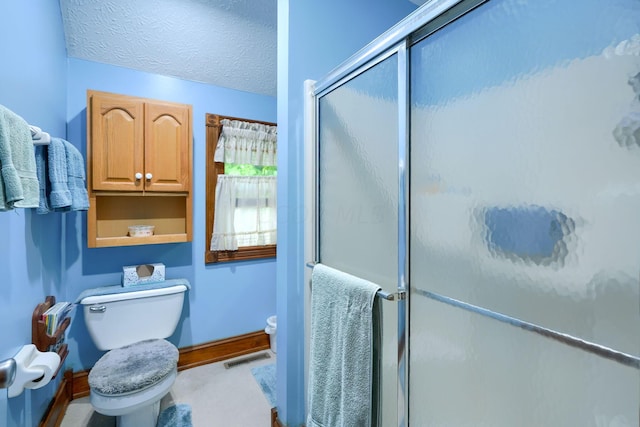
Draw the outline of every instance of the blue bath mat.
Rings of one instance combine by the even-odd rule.
[[[276,407],[276,365],[274,364],[262,365],[264,366],[255,367],[251,369],[253,375],[255,379],[260,386],[264,394],[272,407]]]
[[[187,404],[178,404],[167,407],[165,410],[163,410],[158,419],[157,427],[192,427],[191,407]]]

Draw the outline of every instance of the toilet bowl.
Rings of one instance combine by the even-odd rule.
[[[88,380],[91,392],[90,399],[92,405],[96,411],[105,415],[120,417],[117,425],[124,426],[154,426],[158,416],[160,400],[168,393],[175,380],[177,372],[178,349],[170,343],[164,340],[148,340],[109,351],[96,363],[90,372]]]
[[[155,427],[159,413],[160,401],[170,390],[177,376],[178,349],[165,339],[173,333],[180,318],[185,293],[189,286],[187,281],[168,281],[163,288],[158,285],[138,286],[134,288],[106,287],[85,291],[79,301],[84,307],[84,317],[92,339],[100,350],[110,350],[99,359],[89,373],[90,401],[95,410],[104,415],[115,416],[117,427]]]

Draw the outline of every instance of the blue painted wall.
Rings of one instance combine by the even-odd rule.
[[[59,3],[42,0],[28,2],[10,2],[2,5],[0,16],[0,38],[8,42],[2,46],[3,65],[0,69],[0,103],[57,136],[65,137],[86,153],[86,89],[93,89],[193,104],[194,110],[194,239],[191,243],[118,248],[87,249],[86,244],[86,213],[73,213],[39,216],[24,210],[0,214],[0,233],[5,242],[0,251],[0,268],[4,275],[0,312],[3,341],[0,347],[0,358],[12,357],[31,337],[30,317],[34,306],[50,293],[61,299],[73,299],[85,288],[118,283],[122,265],[160,261],[167,265],[167,277],[187,277],[193,284],[179,328],[171,340],[181,347],[262,329],[266,318],[276,310],[276,271],[278,275],[279,391],[281,415],[288,425],[301,425],[304,415],[303,364],[302,235],[304,216],[302,186],[303,80],[320,78],[414,9],[412,3],[387,0],[341,2],[337,0],[297,2],[279,1],[279,102],[277,108],[275,98],[235,91],[66,57]],[[203,259],[206,242],[204,234],[205,116],[206,112],[280,122],[279,261],[243,262],[204,266]],[[26,393],[9,401],[4,393],[0,394],[0,426],[36,426],[58,386],[58,380],[40,390]],[[75,370],[88,369],[100,355],[89,339],[81,316],[76,315],[67,337],[71,352],[66,364]]]
[[[37,215],[29,210],[0,213],[0,235],[5,243],[0,249],[0,269],[3,273],[0,323],[3,339],[0,345],[0,359],[13,357],[21,346],[31,341],[31,315],[34,307],[48,295],[54,295],[60,300],[73,300],[85,288],[119,283],[122,265],[162,261],[167,267],[167,277],[185,277],[193,284],[179,327],[171,340],[180,347],[192,345],[263,329],[267,318],[275,313],[276,260],[227,263],[209,266],[204,265],[205,237],[205,113],[214,113],[276,122],[276,101],[274,97],[252,94],[85,61],[67,58],[59,6],[57,2],[35,0],[28,2],[10,2],[0,7],[0,39],[7,41],[2,48],[3,65],[0,69],[0,103],[55,136],[65,137],[86,154],[86,89],[93,89],[193,104],[194,203],[193,208],[193,243],[116,248],[88,249],[86,245],[86,213]],[[34,426],[39,423],[59,384],[59,378],[42,389],[27,392],[9,400],[3,390],[0,394],[0,426]],[[91,367],[100,355],[88,336],[79,310],[67,334],[70,352],[65,366],[77,371]]]
[[[27,2],[4,2],[0,8],[0,38],[3,42],[0,51],[0,103],[18,114],[31,124],[39,126],[54,135],[65,137],[66,73],[66,55],[62,24],[58,3],[44,0],[34,0]],[[31,342],[31,315],[36,305],[44,300],[46,295],[62,296],[66,290],[61,282],[63,218],[60,214],[40,216],[27,209],[18,209],[14,211],[0,213],[0,269],[2,276],[0,283],[0,360],[13,357],[22,346]],[[10,427],[37,425],[45,411],[61,379],[57,379],[39,390],[28,391],[17,397],[8,400],[6,390],[0,390],[0,425]]]
[[[157,262],[166,264],[166,278],[187,278],[192,285],[178,330],[170,340],[180,347],[198,344],[263,329],[266,325],[266,318],[276,312],[275,260],[234,262],[208,266],[204,265],[205,239],[205,113],[219,114],[276,122],[276,102],[275,98],[147,73],[110,65],[70,58],[68,62],[68,80],[67,103],[68,139],[86,153],[86,93],[88,89],[117,93],[189,104],[193,105],[193,192],[193,242],[186,243],[110,248],[86,248],[86,215],[67,214],[67,224],[65,263],[65,290],[68,299],[73,300],[86,288],[119,283],[123,265]],[[67,334],[70,350],[67,366],[76,371],[90,368],[103,353],[96,349],[89,337],[79,309]]]
[[[394,0],[355,0],[346,2],[338,0],[315,0],[299,1],[279,0],[278,5],[278,120],[279,126],[278,191],[278,229],[279,235],[277,277],[278,336],[277,387],[279,418],[289,426],[298,426],[304,423],[305,401],[304,378],[304,270],[305,266],[303,239],[305,223],[312,213],[305,209],[303,188],[304,176],[304,103],[303,84],[306,79],[318,80],[400,20],[416,9],[413,3]]]

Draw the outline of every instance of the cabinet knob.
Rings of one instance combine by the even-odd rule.
[[[135,179],[138,180],[142,179],[142,175],[143,177],[142,173],[139,172],[135,174]]]
[[[146,173],[145,177],[147,180],[151,180],[152,178],[152,174],[150,173]]]

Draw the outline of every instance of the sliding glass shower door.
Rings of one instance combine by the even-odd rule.
[[[416,426],[639,426],[640,389],[640,309],[640,3],[631,0],[545,1],[491,0],[434,32],[411,47],[410,260],[409,422]]]
[[[376,283],[386,292],[395,293],[398,286],[398,150],[396,142],[398,137],[398,104],[397,100],[398,58],[394,54],[321,98],[318,105],[319,127],[319,177],[318,188],[319,220],[318,247],[319,261],[331,267]],[[395,302],[378,300],[382,313],[382,348],[374,347],[374,360],[380,361],[380,383],[374,382],[376,400],[373,407],[380,420],[373,425],[391,426],[396,424],[397,414],[396,396],[397,380],[397,307]],[[386,396],[381,403],[376,397]]]
[[[318,157],[316,254],[322,263],[376,283],[405,300],[383,301],[381,389],[377,395],[381,426],[640,426],[640,2],[633,0],[432,0],[366,47],[316,86]]]

